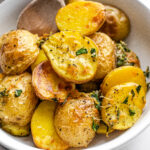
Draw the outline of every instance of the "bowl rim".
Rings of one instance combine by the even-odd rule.
[[[150,111],[148,111],[144,117],[142,121],[139,120],[138,124],[136,124],[131,128],[127,130],[127,131],[115,138],[110,141],[107,142],[103,144],[92,147],[86,148],[86,150],[95,150],[99,149],[106,150],[110,150],[118,148],[121,146],[125,145],[128,142],[134,139],[135,136],[137,136],[150,125],[150,120],[149,115],[150,117]],[[41,149],[31,146],[27,145],[18,141],[13,138],[11,137],[13,136],[8,136],[5,132],[5,131],[0,130],[0,134],[3,136],[0,136],[0,145],[1,145],[12,150],[20,150],[21,147],[21,150],[39,150]],[[146,4],[146,0],[134,0],[137,2],[135,3],[140,3],[140,5],[142,5],[149,10],[150,10],[150,7]],[[147,3],[149,3],[148,1]]]

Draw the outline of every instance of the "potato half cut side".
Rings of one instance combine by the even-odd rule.
[[[36,146],[43,149],[50,150],[64,150],[68,148],[68,145],[60,139],[55,130],[54,125],[54,115],[56,104],[55,102],[46,101],[42,101],[44,102],[41,102],[37,109],[35,111],[32,118],[31,123],[31,129],[33,140]]]
[[[145,97],[145,93],[144,88],[140,85],[136,83],[129,82],[124,84],[123,84],[112,87],[106,94],[102,102],[102,110],[101,112],[103,121],[109,126],[110,126],[114,129],[119,130],[124,130],[129,128],[133,126],[136,121],[138,120],[141,115],[146,102]]]
[[[54,70],[59,76],[63,78],[67,81],[77,83],[84,83],[92,79],[94,76],[96,72],[97,68],[97,53],[98,49],[96,45],[90,38],[82,36],[79,32],[67,31],[62,31],[60,32],[55,34],[49,37],[49,40],[46,41],[42,47],[49,59]]]
[[[98,57],[97,55],[98,66],[97,71],[95,75],[93,80],[97,80],[102,79],[111,71],[115,68],[116,59],[115,56],[116,50],[116,46],[113,40],[107,35],[104,33],[99,32],[95,33],[89,36],[96,44],[98,47]]]
[[[90,97],[88,97],[88,95],[84,97],[81,92],[81,96],[79,96],[80,94],[75,98],[71,97],[68,98],[66,103],[63,105],[59,105],[57,108],[55,115],[54,124],[57,132],[60,137],[72,147],[87,147],[90,142],[91,142],[95,135],[95,130],[97,129],[98,123],[96,123],[100,121],[99,113],[95,106],[94,99]]]
[[[35,90],[36,95],[41,99],[44,100],[52,100],[60,102],[63,102],[67,97],[70,92],[75,89],[75,85],[72,83],[65,82],[63,79],[59,78],[57,74],[53,70],[49,61],[45,61],[41,63],[34,69],[32,77],[32,83]]]
[[[71,3],[67,5],[59,10],[56,16],[56,23],[59,29],[59,30],[64,31],[68,30],[71,31],[77,31],[81,32],[81,34],[85,35],[89,35],[99,30],[99,29],[103,24],[105,20],[105,6],[100,3],[89,1],[79,1],[77,2]]]
[[[132,66],[122,66],[124,67],[120,67],[115,69],[108,74],[104,79],[101,85],[101,89],[104,96],[108,90],[112,87],[116,85],[121,84],[127,82],[134,82],[140,85],[144,88],[145,94],[147,90],[146,80],[143,72],[140,68]]]

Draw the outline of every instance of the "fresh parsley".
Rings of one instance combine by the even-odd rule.
[[[95,48],[92,48],[90,52],[91,53],[91,57],[96,57],[96,52]]]
[[[22,91],[21,89],[17,89],[19,90],[15,90],[15,97],[19,97],[21,95]]]
[[[52,98],[51,100],[55,101],[53,102],[58,102],[57,98]]]
[[[128,98],[130,97],[126,97],[124,101],[122,102],[125,104],[129,103],[128,102]]]
[[[97,129],[98,131],[99,125],[95,123],[94,119],[93,118],[92,128],[96,133]]]
[[[8,92],[6,88],[2,91],[0,91],[0,97],[8,96]]]
[[[139,93],[141,89],[141,85],[139,85],[136,89],[137,93]]]
[[[135,115],[135,111],[134,111],[130,109],[129,108],[129,112],[130,116],[134,116]]]
[[[150,76],[150,69],[148,65],[145,72],[144,70],[144,73],[145,77],[149,78]]]
[[[76,56],[83,54],[87,54],[88,53],[87,49],[83,48],[82,48],[77,51],[76,52]]]
[[[95,98],[96,100],[95,105],[96,109],[98,109],[100,111],[101,102],[99,101],[98,94],[97,95],[94,91],[91,95],[91,97]]]
[[[135,96],[135,93],[133,89],[131,90],[132,98]]]

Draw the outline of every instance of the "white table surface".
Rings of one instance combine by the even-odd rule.
[[[128,144],[123,147],[122,147],[118,150],[150,150],[150,126],[146,129],[138,136],[133,140],[128,143]],[[150,0],[141,0],[148,5],[149,8],[150,6]],[[0,146],[0,150],[6,150],[6,149]],[[1,1],[3,0],[0,0]]]

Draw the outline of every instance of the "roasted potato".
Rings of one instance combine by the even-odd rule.
[[[103,33],[99,32],[97,32],[90,36],[91,39],[95,42],[98,47],[98,57],[97,55],[98,66],[97,71],[95,75],[93,80],[97,80],[102,79],[111,71],[115,68],[115,64],[116,60],[115,56],[116,50],[116,46],[114,42],[115,41],[112,41],[110,37]]]
[[[105,124],[103,121],[101,121],[99,127],[96,132],[98,134],[106,134],[104,135],[108,136],[108,134],[113,132],[115,130]]]
[[[59,30],[64,31],[68,30],[71,31],[77,31],[81,32],[81,34],[85,35],[89,35],[94,33],[94,32],[98,31],[103,24],[105,20],[105,6],[100,3],[89,1],[78,1],[69,4],[59,10],[56,16],[56,23]]]
[[[67,81],[72,82],[79,84],[87,82],[93,78],[96,72],[97,68],[97,53],[98,49],[96,45],[90,38],[82,36],[79,32],[67,31],[62,31],[60,32],[55,34],[49,37],[49,40],[48,40],[44,43],[42,47],[49,59],[54,70],[59,76],[63,78]]]
[[[37,109],[35,111],[32,118],[31,123],[31,129],[33,140],[36,146],[42,149],[51,150],[64,150],[68,148],[70,146],[60,139],[55,130],[54,123],[54,114],[56,106],[56,102],[44,101],[42,102],[41,102]]]
[[[55,128],[59,136],[67,143],[72,147],[87,147],[87,145],[91,142],[95,135],[95,132],[99,126],[98,125],[99,120],[100,120],[98,111],[95,107],[94,98],[90,97],[87,97],[81,94],[82,96],[74,98],[72,97],[68,97],[67,101],[65,104],[61,105],[58,106],[56,110],[54,122]]]
[[[127,49],[127,44],[125,42],[121,41],[117,43],[116,46],[117,48],[116,53],[117,61],[116,65],[117,67],[124,66],[133,66],[140,67],[140,62],[136,54],[128,48]]]
[[[31,66],[31,69],[33,73],[34,68],[39,64],[44,61],[48,59],[47,58],[43,50],[41,49],[39,52],[38,56],[35,61]]]
[[[11,134],[15,136],[20,136],[20,137],[24,136],[28,136],[30,134],[30,130],[29,125],[24,126],[20,126],[13,124],[8,124],[2,123],[2,129]]]
[[[20,74],[26,70],[35,60],[38,55],[39,51],[39,49],[36,43],[38,38],[37,36],[25,30],[13,30],[15,31],[11,31],[8,33],[3,35],[0,40],[0,62],[1,68],[5,74]]]
[[[140,85],[136,83],[129,82],[123,84],[117,85],[109,89],[109,90],[106,94],[102,102],[102,108],[101,113],[103,121],[109,126],[110,126],[114,129],[119,130],[124,130],[129,128],[133,126],[134,123],[138,120],[141,115],[146,102],[145,97],[145,92],[144,88]]]
[[[25,72],[25,73],[19,75],[9,76],[3,76],[3,77],[0,83],[0,118],[2,122],[3,123],[9,125],[9,124],[13,124],[23,127],[21,126],[26,126],[30,121],[34,110],[38,101],[37,97],[35,95],[34,90],[32,86],[32,81],[31,76],[29,73]]]
[[[49,61],[45,61],[41,63],[34,69],[32,76],[32,83],[35,90],[36,95],[41,99],[44,100],[52,100],[60,102],[63,102],[71,91],[75,89],[75,84],[66,82],[62,79],[58,77],[58,76],[54,71],[51,66],[50,62]]]
[[[115,7],[109,5],[105,5],[106,11],[106,20],[104,24],[100,30],[100,31],[105,33],[109,35],[112,39],[117,41],[125,39],[129,33],[130,29],[130,22],[128,18],[125,13],[121,10]]]
[[[140,68],[132,66],[122,66],[124,67],[120,67],[115,69],[108,74],[104,79],[101,85],[101,89],[104,96],[110,88],[116,85],[117,85],[127,82],[134,82],[138,84],[142,85],[143,89],[144,87],[145,94],[147,90],[146,79],[143,72]]]

